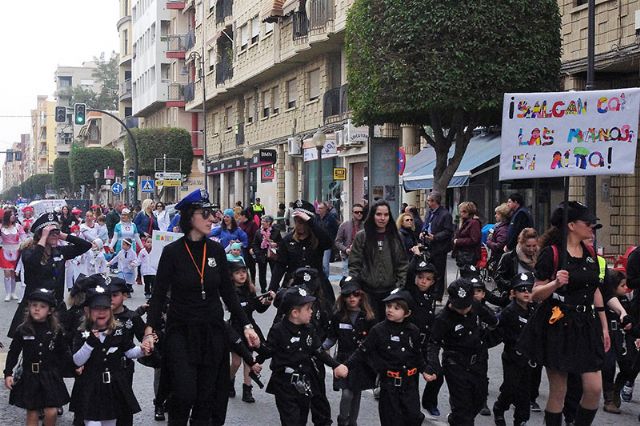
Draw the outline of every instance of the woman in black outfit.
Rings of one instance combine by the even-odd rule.
[[[258,266],[259,275],[259,283],[262,293],[266,292],[268,285],[266,275],[268,266],[273,273],[275,266],[275,260],[277,257],[277,248],[279,243],[282,239],[279,228],[273,226],[273,217],[269,215],[264,215],[261,219],[261,227],[255,232],[255,236],[251,243],[250,254],[255,256],[256,262]]]
[[[61,232],[68,234],[70,233],[70,227],[74,224],[79,224],[76,219],[71,213],[68,206],[64,205],[61,209],[59,219]]]
[[[91,242],[62,232],[56,213],[44,213],[31,225],[34,233],[33,245],[22,252],[22,259],[24,267],[24,282],[26,286],[24,294],[28,295],[41,288],[54,291],[58,305],[56,309],[60,316],[67,310],[64,301],[65,262],[87,252],[92,246]],[[27,298],[23,298],[15,313],[7,336],[13,338],[15,330],[24,318],[24,311],[27,306]],[[59,240],[65,240],[68,244],[64,246],[58,246]]]
[[[592,238],[597,219],[582,203],[568,202],[566,266],[562,265],[562,222],[564,202],[553,212],[550,221],[552,225],[542,238],[542,250],[538,258],[535,269],[536,281],[532,296],[540,305],[524,330],[519,344],[522,350],[532,360],[546,367],[549,383],[549,396],[545,412],[545,425],[558,426],[562,424],[562,411],[565,398],[568,373],[581,376],[583,389],[582,398],[574,419],[576,425],[590,425],[597,410],[602,389],[601,370],[604,358],[604,352],[608,350],[610,344],[604,308],[604,302],[620,315],[622,323],[626,313],[616,298],[608,299],[611,295],[603,294],[604,287],[600,279],[601,273],[599,263],[592,248],[583,241]]]
[[[329,235],[318,224],[319,220],[315,218],[314,207],[308,201],[298,200],[294,204],[294,210],[292,214],[294,228],[292,232],[284,236],[279,245],[277,251],[278,256],[273,270],[269,287],[269,291],[277,292],[280,287],[280,282],[285,278],[283,285],[288,288],[294,272],[300,267],[310,267],[319,271],[319,278],[325,298],[332,304],[335,303],[335,295],[328,279],[323,272],[322,261],[324,251],[332,247],[333,242]]]
[[[213,216],[212,206],[205,191],[195,190],[175,206],[180,212],[180,226],[185,236],[165,247],[160,258],[156,282],[149,305],[144,341],[153,346],[154,332],[160,326],[163,308],[167,299],[167,293],[171,292],[171,299],[166,317],[166,330],[163,344],[162,365],[163,382],[167,384],[169,425],[190,425],[222,425],[225,421],[229,392],[229,349],[225,332],[223,307],[220,298],[244,330],[244,335],[251,346],[259,346],[259,339],[241,306],[230,278],[225,252],[220,244],[206,238],[211,228]]]

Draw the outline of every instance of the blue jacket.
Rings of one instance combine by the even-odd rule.
[[[138,229],[139,232],[142,233],[151,234],[153,230],[159,230],[158,223],[154,216],[153,221],[152,227],[150,224],[151,218],[141,211],[135,216],[134,223]],[[151,231],[150,230],[151,227]]]
[[[226,248],[232,240],[237,240],[241,242],[244,251],[248,246],[248,238],[246,234],[243,230],[238,227],[232,231],[225,229],[221,227],[216,227],[210,232],[209,237],[215,237],[219,239],[219,241],[223,248],[227,249]]]

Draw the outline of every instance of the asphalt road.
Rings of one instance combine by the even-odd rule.
[[[227,425],[255,425],[268,426],[280,424],[273,396],[254,387],[255,404],[243,403],[240,398],[241,384],[240,372],[235,384],[238,397],[230,399],[227,420]],[[153,418],[153,369],[137,364],[134,381],[134,390],[143,411],[134,416],[134,425],[157,425],[165,422],[155,422]],[[637,417],[640,412],[640,386],[631,403],[623,403],[621,415],[608,414],[599,409],[594,425],[634,425],[639,424]],[[502,375],[500,358],[501,346],[490,350],[489,371],[489,407],[491,407],[497,396],[498,389],[502,380]],[[0,425],[24,424],[25,412],[8,404],[9,390],[3,389],[0,393]],[[0,351],[0,360],[3,366],[10,340],[5,337],[12,317],[17,306],[15,302],[0,302],[0,340],[6,347]],[[365,391],[362,398],[360,414],[358,421],[359,425],[378,425],[377,403],[371,391]],[[446,425],[446,416],[449,411],[447,386],[445,382],[439,397],[441,416],[433,418],[426,413],[427,417],[423,424],[434,425]],[[328,373],[326,383],[335,423],[341,393],[332,391],[331,378]],[[266,335],[276,310],[271,308],[261,315],[256,315],[258,324]],[[138,286],[131,299],[125,303],[133,309],[144,302],[142,288]],[[539,404],[544,407],[548,392],[546,379],[543,373],[543,381],[540,388]],[[529,425],[543,425],[543,413],[532,413]],[[65,414],[59,418],[58,425],[71,425],[72,415],[65,410]],[[493,418],[477,416],[476,425],[494,425]],[[263,383],[267,383],[270,372],[266,364],[262,375]],[[512,424],[512,412],[506,412],[507,424]],[[340,265],[336,264],[332,266],[332,272],[339,273]],[[339,276],[332,276],[332,281],[336,289]],[[455,278],[453,272],[449,277],[449,281]],[[68,385],[70,391],[73,382],[69,380]],[[453,263],[448,270],[454,271]]]

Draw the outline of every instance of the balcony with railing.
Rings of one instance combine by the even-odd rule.
[[[216,64],[216,85],[224,85],[225,83],[233,78],[233,65],[231,57],[223,56]]]
[[[306,40],[309,32],[309,20],[305,11],[295,11],[292,16],[293,28],[293,41],[302,40]]]
[[[186,0],[167,0],[166,5],[167,9],[182,10],[183,10],[186,4]]]
[[[335,17],[334,4],[334,0],[311,0],[308,8],[309,30],[325,30],[328,23],[332,23]]]
[[[194,31],[189,31],[188,33],[184,34],[166,35],[161,37],[161,41],[166,42],[166,58],[184,59],[185,57],[186,51],[190,49],[195,43],[195,35]]]
[[[184,91],[185,85],[178,83],[172,83],[168,85],[168,100],[166,103],[166,107],[184,107],[186,103]]]
[[[132,84],[131,79],[127,79],[120,83],[119,94],[120,101],[121,100],[130,99],[132,95]]]
[[[216,12],[216,25],[224,24],[226,19],[232,17],[233,7],[233,0],[217,0],[215,8]]]
[[[348,102],[348,85],[347,84],[328,90],[323,97],[323,119],[325,124],[335,123],[340,122],[347,118],[348,118],[349,109]]]
[[[237,146],[238,145],[244,145],[245,141],[244,127],[244,122],[241,122],[236,125],[235,137]]]

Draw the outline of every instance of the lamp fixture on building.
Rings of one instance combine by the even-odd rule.
[[[318,156],[318,170],[316,182],[316,199],[318,203],[322,202],[322,150],[326,142],[326,135],[319,126],[318,129],[314,134],[312,140],[314,146],[316,147]]]
[[[95,180],[95,203],[96,205],[99,204],[99,187],[98,180],[100,177],[100,172],[96,169],[93,174],[93,176]]]
[[[245,208],[249,208],[251,201],[250,197],[251,195],[251,176],[250,171],[251,161],[253,156],[253,152],[251,148],[247,145],[243,150],[242,154],[244,159],[246,160],[245,183],[246,190],[245,203]]]

